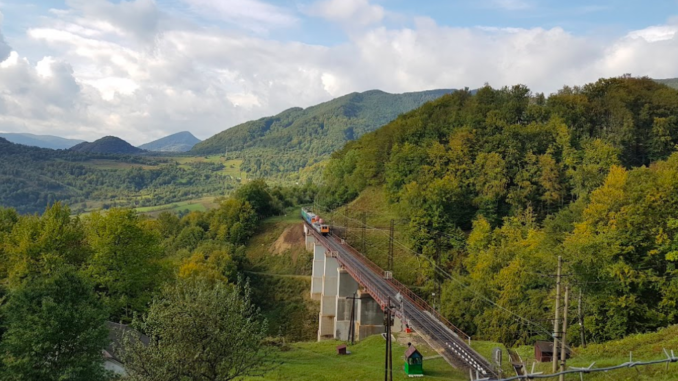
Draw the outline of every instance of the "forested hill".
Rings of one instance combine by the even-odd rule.
[[[70,150],[78,152],[104,154],[136,154],[144,152],[144,150],[133,146],[127,142],[119,138],[112,136],[107,136],[92,142],[84,142],[71,147]]]
[[[85,153],[68,150],[53,150],[14,144],[0,137],[0,207],[11,207],[22,213],[42,213],[49,204],[60,201],[70,204],[75,212],[114,206],[155,206],[210,195],[223,195],[227,188],[235,187],[235,179],[223,172],[223,164],[197,161],[180,164],[171,159],[133,155],[120,155]]]
[[[442,310],[450,320],[468,333],[508,343],[531,343],[537,338],[547,339],[551,326],[556,258],[562,254],[573,296],[582,292],[588,336],[603,340],[678,323],[678,152],[678,91],[645,78],[620,77],[600,80],[582,87],[566,88],[548,97],[531,93],[524,85],[500,89],[480,88],[474,96],[467,91],[458,91],[427,104],[350,143],[333,155],[325,170],[325,188],[317,200],[331,208],[350,201],[368,186],[383,187],[393,210],[399,213],[410,249],[457,277],[452,282],[426,266],[416,274],[421,289],[435,291],[433,282],[444,280]]]
[[[159,152],[184,152],[188,151],[196,144],[201,141],[191,133],[187,131],[176,133],[151,142],[145,144],[137,147],[144,150]]]
[[[190,152],[197,155],[218,154],[231,154],[244,159],[241,169],[255,175],[272,176],[279,173],[295,171],[323,160],[346,143],[391,121],[399,115],[455,90],[436,90],[399,94],[391,94],[376,90],[359,93],[353,93],[306,109],[292,108],[274,116],[248,122],[228,129],[194,146]]]

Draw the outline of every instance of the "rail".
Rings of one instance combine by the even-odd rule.
[[[341,240],[339,242],[365,265],[373,271],[385,279],[402,295],[408,298],[412,303],[416,305],[421,309],[426,311],[432,315],[461,338],[470,342],[471,338],[470,336],[454,325],[431,306],[422,298],[413,292],[407,287],[393,277],[386,277],[385,271],[345,241]],[[340,239],[333,235],[332,235],[336,242]]]

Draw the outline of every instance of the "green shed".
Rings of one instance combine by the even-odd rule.
[[[408,343],[408,348],[405,353],[405,360],[404,369],[406,374],[410,377],[423,377],[423,356],[415,347]]]

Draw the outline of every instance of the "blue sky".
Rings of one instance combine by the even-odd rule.
[[[678,0],[625,1],[485,0],[414,1],[407,0],[0,0],[0,131],[46,133],[90,140],[113,133],[138,144],[178,131],[189,130],[203,138],[247,120],[278,113],[289,107],[306,107],[352,92],[378,88],[392,93],[433,89],[524,84],[535,91],[551,93],[566,85],[581,85],[599,78],[627,74],[657,78],[678,77]]]

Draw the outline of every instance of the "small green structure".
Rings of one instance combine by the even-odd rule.
[[[404,370],[406,374],[410,377],[423,377],[423,356],[415,347],[408,343],[408,348],[405,353],[405,359]]]

